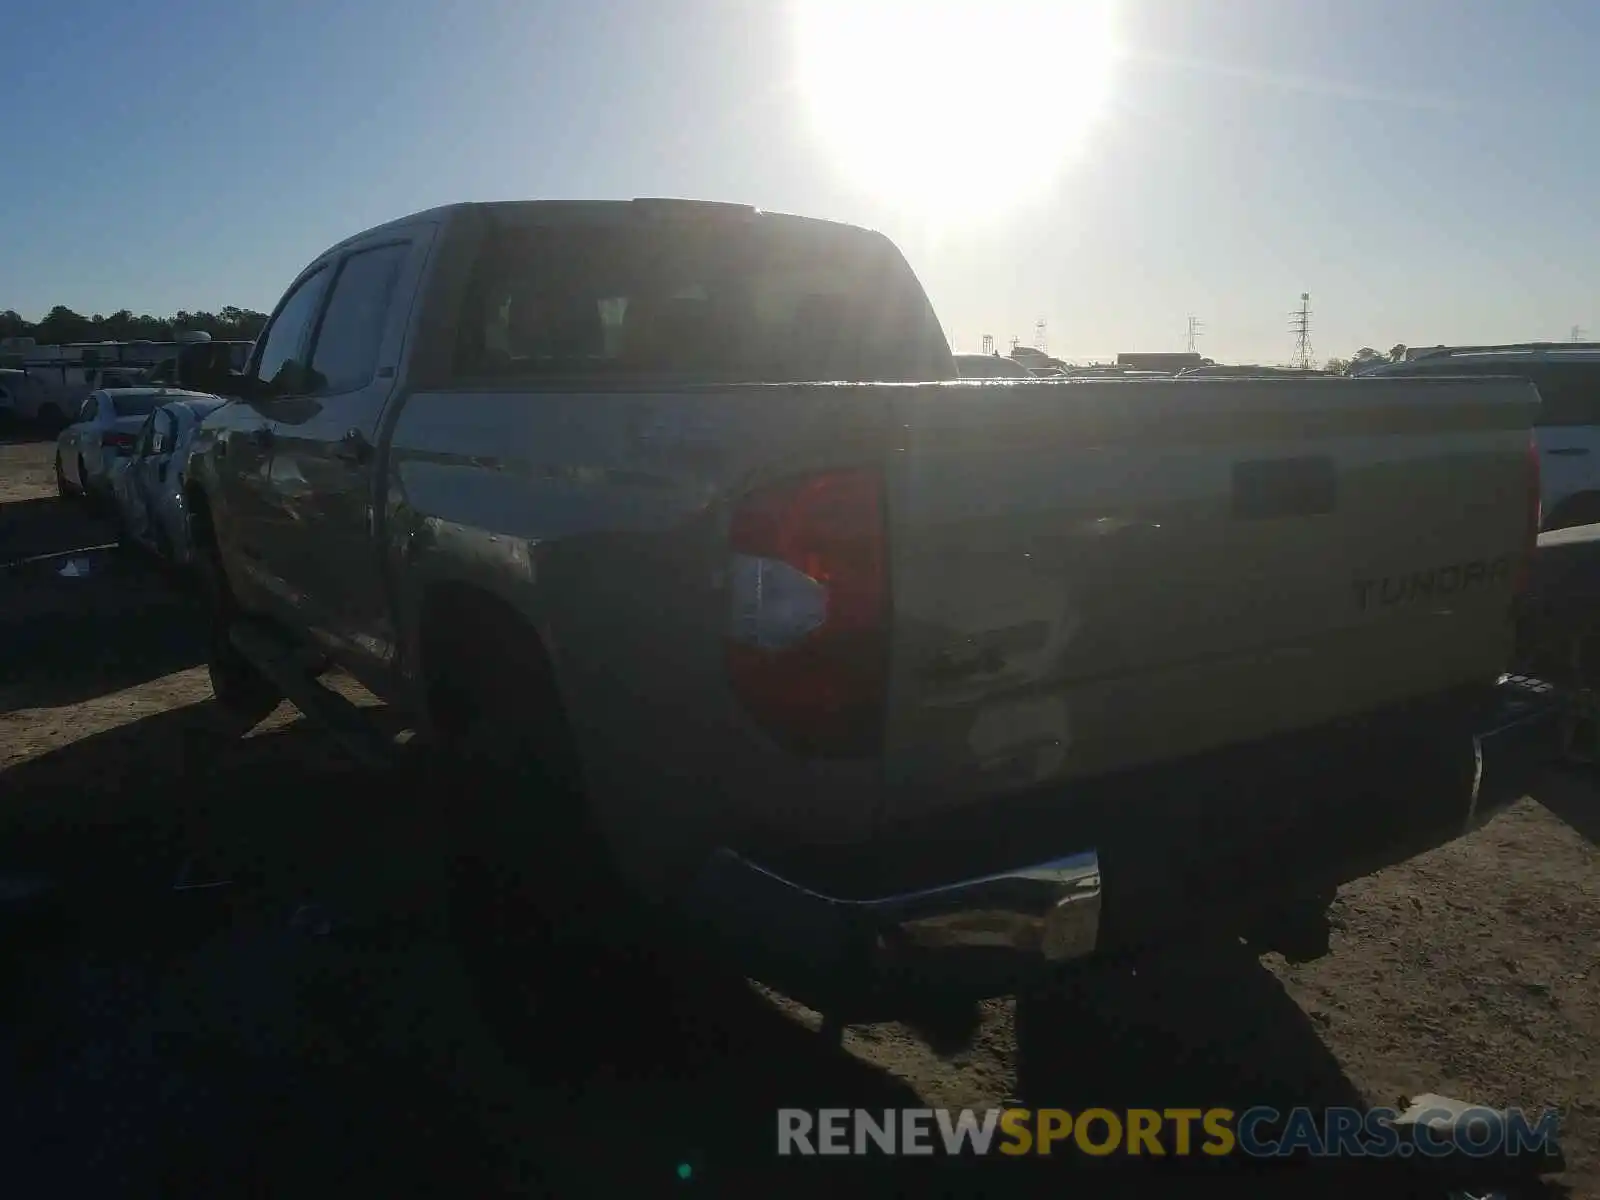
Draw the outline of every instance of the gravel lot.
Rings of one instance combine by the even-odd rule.
[[[509,1020],[480,1005],[462,969],[444,906],[401,904],[427,846],[427,789],[362,773],[287,706],[246,739],[224,740],[211,723],[195,620],[181,599],[139,565],[101,554],[89,578],[60,579],[53,564],[0,571],[0,886],[40,875],[59,885],[50,900],[0,915],[0,1126],[13,1178],[38,1179],[54,1194],[283,1194],[293,1187],[407,1194],[734,1192],[810,1193],[844,1167],[772,1157],[776,1106],[992,1105],[1389,1104],[1429,1090],[1487,1104],[1561,1107],[1568,1171],[1520,1193],[1600,1197],[1600,799],[1587,776],[1560,775],[1474,836],[1344,889],[1336,906],[1334,952],[1309,966],[1238,955],[1153,962],[1057,991],[985,1004],[974,1035],[953,1039],[891,1023],[848,1029],[842,1053],[815,1037],[816,1014],[733,980],[633,997],[595,995],[581,980]],[[112,540],[103,523],[54,498],[48,444],[0,444],[0,563]],[[970,1192],[1063,1193],[1063,1172],[1093,1168],[1062,1162],[850,1166],[849,1177],[875,1186]],[[1348,1195],[1352,1171],[1375,1194],[1428,1194],[1398,1165],[1252,1174],[1275,1193]],[[291,915],[310,902],[332,915],[332,934],[292,926]],[[192,881],[232,880],[228,887],[171,890],[186,860]]]

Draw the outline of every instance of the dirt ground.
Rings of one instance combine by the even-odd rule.
[[[579,1195],[632,1193],[809,1194],[847,1178],[876,1192],[1058,1194],[1088,1162],[850,1164],[773,1157],[777,1106],[1101,1106],[1394,1104],[1424,1091],[1490,1104],[1561,1108],[1567,1170],[1520,1194],[1600,1196],[1600,792],[1586,776],[1562,773],[1473,836],[1344,888],[1335,907],[1333,952],[1307,966],[1238,955],[1153,961],[1076,986],[985,1003],[974,1035],[955,1042],[896,1023],[849,1028],[841,1052],[816,1036],[817,1014],[749,985],[711,980],[690,995],[596,996],[581,981],[509,1022],[482,1006],[463,972],[446,914],[371,902],[407,876],[403,853],[437,797],[357,769],[287,705],[245,739],[223,737],[210,715],[197,620],[183,599],[148,570],[106,551],[88,557],[87,577],[62,577],[60,557],[0,570],[0,1118],[10,1177],[49,1181],[51,1194],[286,1194],[290,1189]],[[0,564],[111,541],[104,522],[54,497],[48,444],[0,444]],[[1250,1175],[1272,1194],[1347,1194],[1355,1167]],[[1432,1194],[1398,1165],[1362,1165],[1359,1186],[1382,1195]],[[173,889],[183,879],[226,886]],[[30,901],[32,880],[53,888]]]

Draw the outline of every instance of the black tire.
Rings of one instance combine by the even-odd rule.
[[[476,623],[466,633],[476,645],[431,648],[445,669],[430,673],[437,742],[434,759],[441,787],[453,798],[454,877],[450,909],[452,937],[473,980],[482,1009],[509,1054],[537,1073],[581,1077],[586,1061],[576,1057],[592,1052],[593,1039],[563,1035],[556,1054],[547,1043],[526,1054],[520,1046],[534,1028],[571,1030],[595,1019],[596,1004],[636,995],[652,961],[648,936],[641,933],[640,909],[616,874],[581,787],[570,735],[551,689],[542,654],[526,630],[511,634]]]
[[[91,508],[98,509],[100,505],[99,497],[93,492],[88,482],[88,475],[83,458],[79,455],[77,459],[78,484],[79,494]]]
[[[238,616],[238,610],[213,548],[203,547],[198,550],[195,561],[200,598],[206,612],[208,629],[207,667],[217,711],[226,732],[242,734],[255,726],[275,709],[282,699],[281,692],[229,641],[229,627]]]
[[[143,547],[131,536],[119,505],[112,510],[112,515],[118,551],[126,557],[142,556],[144,552]]]

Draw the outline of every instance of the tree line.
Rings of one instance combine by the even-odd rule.
[[[1350,374],[1382,362],[1398,362],[1404,359],[1408,349],[1405,344],[1397,344],[1385,354],[1370,347],[1363,347],[1350,358],[1332,358],[1327,361],[1325,370],[1338,374]]]
[[[183,331],[202,331],[217,339],[254,340],[267,320],[268,314],[228,305],[216,312],[181,310],[169,317],[135,314],[126,308],[108,315],[96,314],[85,316],[65,306],[56,305],[38,322],[30,322],[14,310],[0,310],[0,337],[32,337],[41,345],[106,341],[172,341]]]

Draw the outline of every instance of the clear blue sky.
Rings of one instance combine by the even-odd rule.
[[[819,126],[818,78],[861,88],[860,62],[797,76],[800,38],[787,0],[470,0],[454,3],[306,0],[59,0],[8,20],[0,94],[8,145],[0,197],[0,303],[35,319],[56,302],[87,312],[270,307],[293,273],[339,237],[406,212],[457,199],[678,195],[731,200],[876,226],[901,244],[958,344],[1024,336],[1045,316],[1051,351],[1071,356],[1181,347],[1188,313],[1205,322],[1204,351],[1235,361],[1278,361],[1289,355],[1288,310],[1309,289],[1319,356],[1400,342],[1564,338],[1575,323],[1600,339],[1600,157],[1592,152],[1600,106],[1600,5],[1582,0],[1111,0],[1116,60],[1087,66],[1041,31],[1074,0],[981,0],[951,5],[937,45],[911,16],[873,54],[895,56],[895,137],[930,166],[917,178],[868,178],[848,166],[849,131]],[[1026,197],[1008,181],[1038,145],[1072,147]],[[1097,120],[1074,111],[1085,70],[1105,74]],[[844,17],[832,39],[841,48],[879,28]]]

